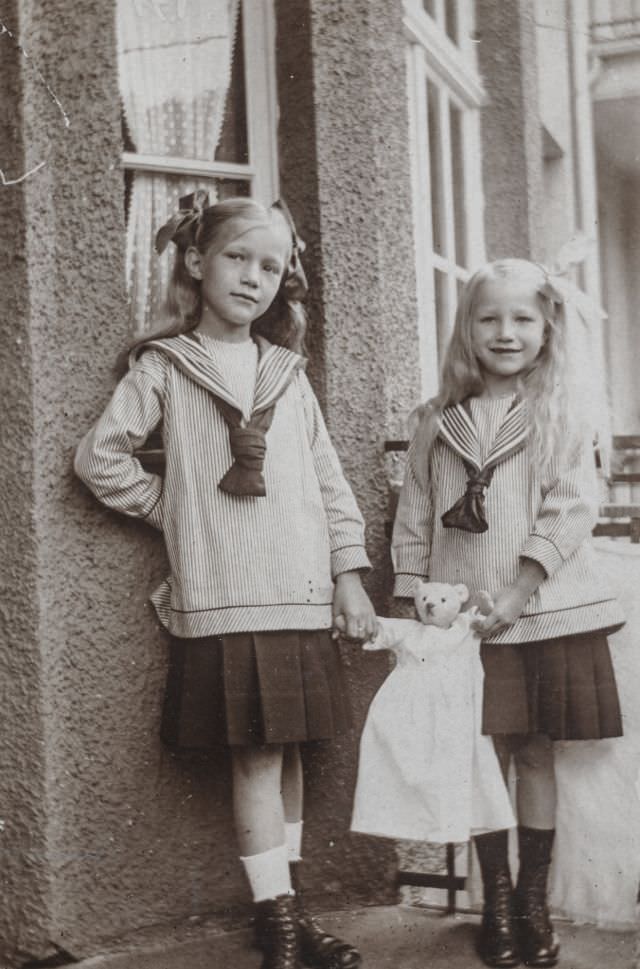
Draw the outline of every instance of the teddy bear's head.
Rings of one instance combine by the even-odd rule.
[[[469,599],[469,593],[465,584],[454,585],[434,582],[424,582],[417,580],[414,589],[414,599],[420,621],[426,625],[434,625],[440,628],[446,628],[450,627],[458,615],[462,605]]]

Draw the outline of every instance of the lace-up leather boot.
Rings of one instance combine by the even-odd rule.
[[[295,891],[295,902],[300,933],[300,942],[302,958],[307,965],[316,969],[357,969],[361,964],[361,956],[357,949],[347,942],[333,936],[322,929],[306,910],[303,893],[301,888],[298,862],[290,865],[292,887]]]
[[[514,921],[513,892],[508,861],[508,832],[504,830],[478,836],[474,839],[481,870],[484,890],[484,906],[478,942],[478,952],[486,965],[500,969],[517,966],[520,961],[516,937]]]
[[[281,895],[276,898],[263,901],[256,905],[256,940],[265,955],[260,969],[303,969],[300,948],[300,933],[294,895]]]
[[[519,943],[524,962],[530,967],[551,967],[557,964],[559,949],[559,944],[552,925],[547,905],[547,885],[554,831],[522,827],[518,828],[520,866],[515,895],[515,906],[518,922]]]

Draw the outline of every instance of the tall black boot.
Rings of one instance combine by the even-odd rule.
[[[290,868],[292,886],[295,892],[295,900],[300,936],[300,950],[304,962],[315,969],[357,969],[361,964],[361,956],[357,949],[350,944],[325,932],[306,911],[299,875],[299,863],[291,863]]]
[[[294,895],[281,895],[274,899],[269,899],[256,904],[256,939],[265,956],[260,969],[303,969],[300,947],[300,933]]]
[[[478,836],[474,840],[481,870],[484,892],[484,906],[478,944],[478,952],[486,965],[500,969],[517,966],[520,962],[514,925],[513,892],[508,860],[508,830],[502,830]]]
[[[518,935],[523,958],[527,966],[536,967],[551,967],[556,965],[559,951],[559,944],[554,932],[547,905],[547,882],[555,831],[551,829],[547,830],[518,827],[520,865],[515,895],[515,903],[518,920]]]

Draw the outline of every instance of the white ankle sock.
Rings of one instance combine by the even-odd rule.
[[[293,863],[301,861],[301,850],[303,821],[296,822],[285,822],[285,842],[287,850],[287,854],[289,863]]]
[[[293,894],[290,877],[287,844],[257,854],[239,858],[244,866],[252,891],[254,901],[259,902],[287,894]]]

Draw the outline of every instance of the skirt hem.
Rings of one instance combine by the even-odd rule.
[[[300,743],[329,740],[348,731],[352,725],[346,680],[338,645],[327,630],[239,633],[195,639],[172,638],[161,733],[163,741],[173,749],[198,750],[214,747]]]

